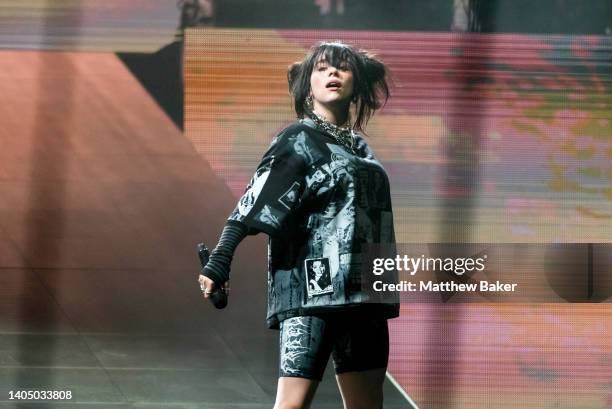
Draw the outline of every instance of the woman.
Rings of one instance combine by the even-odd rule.
[[[371,115],[385,103],[389,95],[385,66],[372,55],[339,42],[314,45],[303,61],[291,65],[288,74],[289,86],[299,120],[283,130],[274,139],[246,190],[225,226],[219,242],[199,279],[205,297],[228,280],[231,260],[236,246],[248,234],[264,232],[269,235],[268,309],[267,322],[270,328],[280,329],[280,372],[275,408],[308,408],[330,355],[333,356],[339,388],[346,408],[382,408],[382,386],[387,366],[389,349],[387,319],[398,316],[399,306],[395,299],[388,303],[375,302],[364,288],[362,279],[368,270],[362,248],[365,243],[395,243],[388,177],[358,131],[363,129]]]

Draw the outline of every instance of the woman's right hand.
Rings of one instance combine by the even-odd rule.
[[[200,285],[201,290],[204,296],[204,298],[209,298],[215,288],[215,284],[214,281],[207,277],[201,274],[200,274],[198,278],[198,281]]]
[[[214,281],[208,277],[200,274],[198,278],[198,282],[200,283],[200,287],[205,299],[206,298],[210,298],[210,295],[215,291],[216,285]],[[229,289],[229,280],[222,286],[227,293]]]

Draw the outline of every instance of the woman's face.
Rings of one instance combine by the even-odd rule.
[[[353,74],[348,63],[344,62],[337,67],[331,65],[324,60],[320,59],[315,65],[310,78],[310,82],[313,102],[328,106],[349,104],[353,95]]]

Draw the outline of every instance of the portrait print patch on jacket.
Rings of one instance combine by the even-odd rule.
[[[305,269],[307,288],[307,293],[309,298],[325,294],[333,293],[333,289],[329,262],[328,258],[305,259]]]

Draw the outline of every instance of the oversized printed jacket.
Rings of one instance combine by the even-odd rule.
[[[269,234],[268,257],[268,303],[267,322],[269,327],[278,328],[279,322],[289,317],[341,311],[375,311],[389,318],[397,316],[399,312],[397,299],[374,303],[368,292],[363,290],[363,277],[368,275],[368,266],[364,265],[363,244],[378,243],[394,245],[395,241],[389,182],[386,173],[361,136],[357,136],[356,155],[339,145],[332,136],[321,130],[308,118],[290,125],[275,137],[229,219],[244,223],[253,232],[261,231]]]

